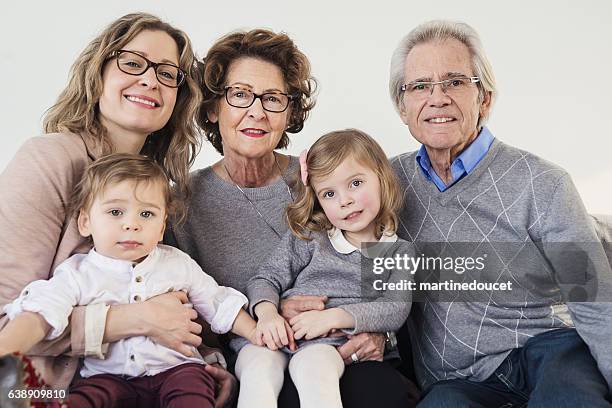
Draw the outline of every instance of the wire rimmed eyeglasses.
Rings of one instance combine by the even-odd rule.
[[[137,53],[132,51],[122,50],[116,50],[109,56],[116,59],[117,66],[119,70],[127,74],[136,76],[144,74],[152,66],[158,81],[165,86],[173,88],[178,88],[184,81],[186,73],[176,65],[168,63],[156,63]]]
[[[401,85],[400,90],[408,95],[413,97],[433,95],[434,86],[439,85],[445,94],[457,94],[462,93],[468,88],[470,84],[480,82],[480,78],[477,76],[459,76],[439,81],[414,81]]]

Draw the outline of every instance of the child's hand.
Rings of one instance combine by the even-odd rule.
[[[284,346],[288,346],[292,350],[296,350],[292,329],[282,316],[279,315],[276,305],[266,301],[262,301],[255,306],[254,310],[255,314],[258,318],[256,335],[261,338],[268,348],[272,350],[276,350]]]
[[[252,344],[259,346],[265,346],[264,341],[263,343],[262,336],[258,333],[256,325],[255,327],[254,325],[253,327],[245,337]]]
[[[294,333],[294,338],[297,340],[304,338],[308,340],[319,337],[327,336],[331,330],[335,328],[335,323],[333,314],[329,310],[319,311],[314,310],[301,313],[292,318],[289,322]]]
[[[256,333],[257,338],[263,338],[263,341],[268,348],[272,350],[276,350],[293,343],[293,332],[291,328],[284,318],[275,312],[276,313],[268,313],[258,319]]]
[[[43,340],[52,327],[49,324],[41,314],[26,311],[20,313],[13,319],[8,322],[0,332],[0,355],[3,356],[16,352],[24,354],[39,342]]]

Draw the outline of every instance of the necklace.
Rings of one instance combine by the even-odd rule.
[[[222,165],[229,178],[236,188],[241,192],[244,197],[250,204],[252,208],[256,211],[259,216],[264,222],[277,236],[277,237],[281,238],[281,235],[264,216],[242,188],[235,182],[227,168],[224,161]],[[291,201],[293,201],[293,196],[291,190],[287,181],[282,171],[278,162],[276,154],[273,152],[275,164],[279,172],[280,176],[284,183],[287,188],[287,191]]]

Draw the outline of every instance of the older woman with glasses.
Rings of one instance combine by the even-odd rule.
[[[0,264],[2,279],[0,302],[3,306],[18,296],[23,287],[33,280],[48,278],[57,265],[73,254],[89,251],[90,243],[79,235],[76,218],[68,207],[72,193],[86,166],[99,156],[112,152],[140,153],[151,157],[162,166],[183,196],[189,195],[187,175],[199,145],[195,117],[201,101],[201,91],[194,77],[194,56],[189,39],[183,32],[149,14],[128,14],[113,22],[85,48],[73,65],[68,85],[48,112],[44,121],[45,136],[33,138],[25,143],[0,176]],[[185,293],[170,293],[145,302],[113,306],[101,304],[75,308],[70,320],[70,328],[56,340],[44,342],[32,352],[34,364],[46,382],[57,388],[67,388],[78,366],[78,356],[93,355],[103,358],[110,342],[133,336],[148,336],[159,343],[187,355],[191,354],[190,345],[200,345],[200,326],[192,321],[197,313],[182,306],[187,300]],[[223,383],[228,376],[211,368]],[[7,317],[3,315],[0,326],[5,325]]]
[[[199,122],[208,139],[223,158],[213,165],[192,174],[191,185],[193,192],[186,221],[183,227],[175,228],[168,240],[191,255],[203,268],[221,284],[246,292],[247,281],[257,272],[259,264],[269,256],[287,230],[284,215],[285,208],[293,199],[292,184],[299,167],[297,158],[279,153],[289,142],[288,133],[300,132],[314,103],[315,80],[310,76],[310,62],[287,35],[258,29],[253,31],[232,33],[220,39],[211,47],[202,64],[203,101]],[[401,376],[388,363],[382,363],[385,340],[384,335],[364,333],[356,336],[338,350],[348,365],[340,385],[344,407],[408,406],[410,399]],[[325,308],[324,299],[316,297],[286,299],[281,307],[284,317],[289,318],[303,311]],[[279,400],[279,406],[299,407],[298,393],[287,375]],[[266,386],[271,379],[242,375],[241,383]],[[361,363],[354,365],[350,355],[358,355]]]

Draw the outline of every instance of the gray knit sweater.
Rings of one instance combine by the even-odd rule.
[[[346,254],[337,252],[332,245],[326,232],[315,232],[311,234],[312,240],[303,240],[288,232],[278,247],[261,266],[258,274],[248,282],[247,293],[251,310],[261,301],[268,301],[278,306],[280,299],[298,295],[328,296],[326,308],[339,307],[352,315],[355,321],[355,329],[346,331],[349,335],[364,332],[378,332],[395,331],[403,325],[409,313],[411,305],[411,291],[374,290],[374,280],[380,280],[384,282],[399,282],[411,280],[411,275],[405,271],[391,268],[374,275],[372,260],[357,251]],[[378,243],[374,249],[378,258],[393,258],[397,255],[414,256],[413,246],[402,240],[392,243]]]
[[[569,176],[563,169],[529,153],[495,140],[487,154],[473,171],[444,192],[440,192],[433,183],[427,180],[415,160],[416,152],[403,154],[392,159],[392,164],[398,175],[405,195],[405,205],[400,214],[399,236],[416,244],[426,242],[480,242],[493,248],[495,243],[519,243],[545,245],[558,242],[591,243],[599,242],[580,198]],[[441,380],[459,378],[481,381],[490,376],[513,349],[520,347],[530,338],[540,333],[557,328],[575,327],[590,349],[610,387],[612,382],[612,304],[609,297],[600,303],[565,303],[565,292],[558,287],[535,295],[531,291],[524,302],[495,302],[493,296],[487,301],[438,302],[426,300],[414,303],[410,321],[416,372],[420,383],[424,387]],[[548,271],[537,264],[513,262],[521,257],[492,249],[490,254],[501,261],[500,276],[514,280],[518,288],[537,288],[540,281],[549,280]],[[599,275],[600,292],[609,294],[612,276],[603,248],[591,245],[589,256]],[[553,265],[552,277],[561,283],[565,277]]]
[[[211,166],[191,173],[192,194],[186,221],[181,227],[169,227],[165,237],[165,242],[178,248],[187,253],[210,275],[221,285],[232,287],[245,294],[248,280],[257,272],[259,264],[265,259],[280,242],[280,238],[260,217],[257,210],[282,237],[288,229],[284,219],[284,211],[291,199],[285,182],[281,179],[271,185],[257,188],[242,188],[253,204],[253,206],[235,186],[218,177]],[[292,177],[297,174],[299,166],[297,158],[291,157],[284,177],[292,185]]]

